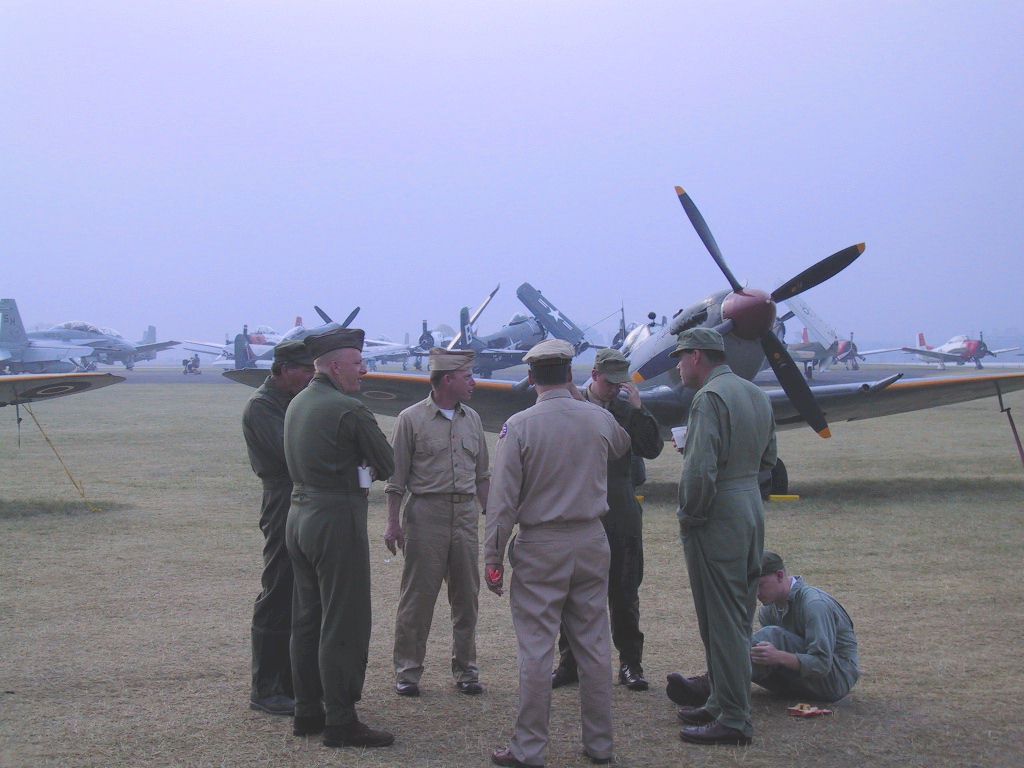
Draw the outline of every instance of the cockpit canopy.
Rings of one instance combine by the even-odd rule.
[[[101,329],[94,325],[83,321],[67,321],[56,326],[51,330],[71,330],[100,335],[104,333]]]
[[[521,313],[515,313],[511,318],[508,323],[509,326],[523,323],[530,319],[528,315]]]

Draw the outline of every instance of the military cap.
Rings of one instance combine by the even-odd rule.
[[[429,350],[429,371],[435,371],[446,372],[467,369],[471,370],[476,353],[472,350],[449,350],[436,347]]]
[[[336,328],[328,331],[306,337],[304,342],[313,358],[318,358],[336,349],[349,348],[362,350],[365,333],[362,329],[350,328]]]
[[[778,572],[786,569],[782,557],[776,553],[768,550],[764,550],[761,564],[760,577],[773,575]]]
[[[714,350],[724,353],[724,340],[719,332],[711,328],[697,327],[685,330],[677,336],[677,347],[669,356],[676,357],[684,351],[693,350]]]
[[[532,365],[550,365],[567,363],[573,359],[575,352],[574,348],[569,342],[557,339],[548,339],[533,346],[523,357],[523,361]]]
[[[629,361],[620,351],[608,348],[598,351],[595,361],[595,369],[600,373],[604,374],[609,382],[616,384],[622,384],[630,381],[629,368]]]
[[[273,359],[275,363],[290,364],[308,366],[313,365],[313,359],[304,341],[300,340],[288,340],[280,343],[274,347],[274,354]]]

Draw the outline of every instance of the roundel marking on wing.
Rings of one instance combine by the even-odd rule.
[[[368,399],[375,400],[391,400],[396,399],[396,395],[390,392],[375,390],[365,390],[361,394]]]
[[[18,399],[31,399],[52,397],[59,396],[86,390],[92,387],[91,382],[83,382],[65,382],[39,386],[34,387],[24,390],[18,392]]]

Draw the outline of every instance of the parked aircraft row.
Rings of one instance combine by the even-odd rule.
[[[781,387],[768,392],[780,430],[808,424],[822,437],[830,437],[829,422],[865,419],[953,403],[1024,389],[1024,373],[900,381],[902,373],[876,381],[810,387],[798,365],[800,349],[789,350],[779,336],[785,333],[777,313],[777,302],[789,302],[794,315],[801,310],[809,332],[817,326],[812,312],[802,310],[795,296],[833,277],[853,263],[866,250],[863,244],[845,247],[769,292],[743,287],[729,269],[705,220],[686,192],[677,187],[677,196],[694,229],[731,287],[679,311],[660,325],[655,318],[628,331],[623,316],[618,337],[643,401],[659,421],[666,439],[672,426],[685,423],[694,392],[682,385],[671,355],[677,333],[694,326],[713,327],[724,335],[727,359],[734,372],[750,380],[766,365],[772,368]],[[580,351],[586,346],[582,331],[527,282],[516,293],[533,315],[517,317],[493,334],[478,335],[475,324],[497,289],[471,314],[467,308],[461,313],[459,333],[447,343],[449,348],[476,348],[487,372],[521,362],[522,352],[547,335],[568,340]],[[429,386],[427,376],[414,374],[369,373],[364,382],[362,398],[371,410],[391,416],[423,397]],[[480,381],[473,401],[487,429],[498,430],[509,415],[531,404],[533,397],[528,381]],[[0,404],[57,396],[116,382],[119,378],[95,379],[7,377]],[[250,334],[241,334],[234,351],[251,366],[224,372],[233,379],[256,387],[264,379],[273,347],[256,356]],[[27,360],[42,350],[22,332],[13,348],[7,339],[21,326],[15,306],[11,323],[5,310],[0,339],[9,345],[3,348],[4,361]],[[308,329],[300,325],[280,338],[300,338],[312,332],[349,324],[359,308],[338,324],[318,308],[325,325]],[[869,352],[858,352],[852,344],[843,352],[833,331],[829,345],[822,344],[838,362],[845,353],[853,363]],[[419,349],[405,347],[400,354],[421,354],[437,340],[425,332]],[[71,347],[68,341],[47,338],[46,342]],[[371,359],[375,353],[371,344],[365,354]]]

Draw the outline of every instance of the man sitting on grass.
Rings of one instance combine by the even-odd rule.
[[[762,560],[757,595],[763,605],[758,614],[763,628],[753,635],[751,643],[752,681],[778,695],[815,701],[835,702],[847,695],[859,678],[857,641],[852,621],[842,605],[829,594],[806,584],[800,576],[789,576],[779,554],[765,550]],[[710,692],[707,676],[684,677],[678,673],[668,675],[667,696],[680,706],[679,719],[689,725],[710,723],[710,716],[702,707]]]

